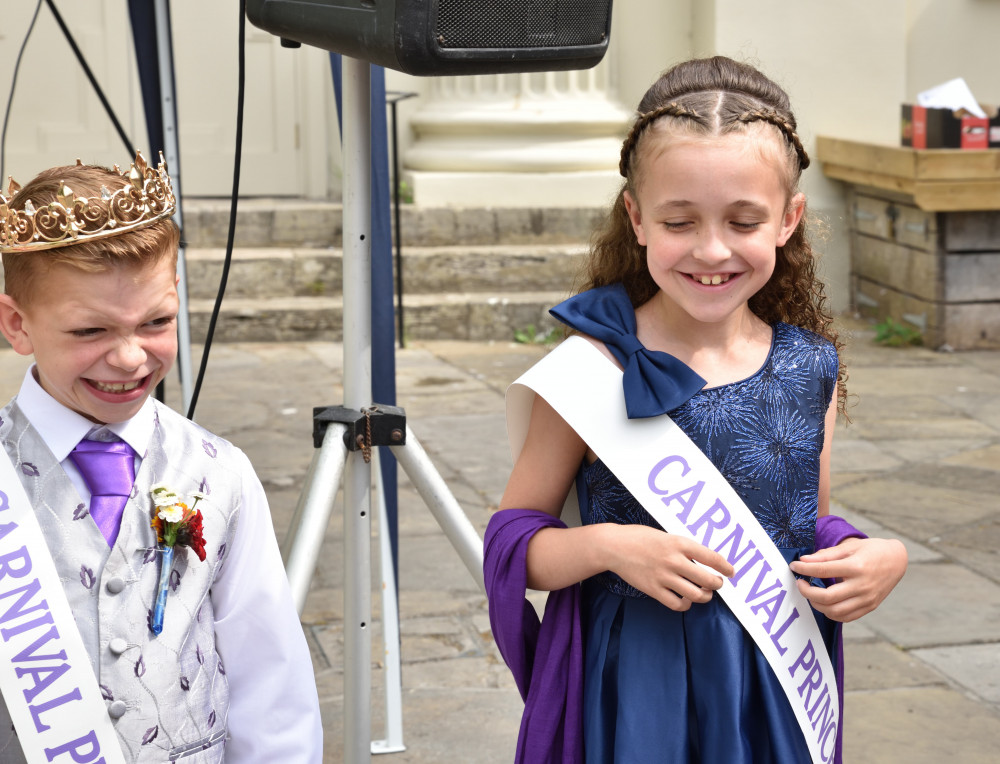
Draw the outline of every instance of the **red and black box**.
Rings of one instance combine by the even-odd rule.
[[[901,113],[901,145],[918,149],[945,148],[972,149],[1000,148],[1000,115],[994,107],[983,106],[987,114],[986,118],[975,117],[963,111],[956,112],[945,108],[931,108],[903,103]]]

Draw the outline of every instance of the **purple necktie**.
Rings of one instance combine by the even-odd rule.
[[[110,546],[114,546],[119,530],[123,511],[134,482],[134,452],[128,444],[122,441],[99,441],[86,439],[81,441],[69,455],[91,492],[90,514]]]

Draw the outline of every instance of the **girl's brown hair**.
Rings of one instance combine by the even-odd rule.
[[[165,258],[176,260],[180,235],[176,224],[168,218],[139,229],[103,238],[85,239],[72,245],[34,252],[3,253],[4,292],[21,305],[27,305],[48,269],[57,264],[69,265],[87,272],[101,272],[115,267],[153,265]],[[76,197],[101,198],[103,187],[112,193],[127,184],[127,178],[112,170],[94,165],[74,165],[51,168],[40,173],[16,193],[10,204],[11,209],[23,209],[29,199],[36,209],[57,201],[60,188],[66,184]]]
[[[634,197],[642,178],[642,160],[651,143],[648,136],[715,136],[741,132],[780,142],[783,174],[789,200],[796,191],[801,173],[810,163],[797,132],[797,126],[786,92],[752,66],[719,56],[685,62],[666,71],[649,89],[639,103],[638,116],[622,146],[620,171],[625,181],[602,227],[596,232],[582,277],[581,291],[622,281],[634,307],[645,304],[659,289],[648,272],[645,247],[638,244],[623,198],[626,190]],[[751,311],[769,325],[781,321],[810,330],[830,340],[840,352],[842,345],[834,328],[821,281],[816,277],[814,252],[806,235],[806,214],[787,242],[776,250],[776,269],[766,285],[748,301]],[[847,372],[841,360],[838,376],[838,411],[845,412]]]

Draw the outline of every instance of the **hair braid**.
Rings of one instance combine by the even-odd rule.
[[[656,120],[664,116],[700,120],[701,116],[697,112],[684,107],[673,101],[662,106],[640,115],[633,125],[622,146],[619,166],[619,170],[622,177],[628,177],[628,172],[631,155],[643,131]]]
[[[800,170],[806,169],[810,164],[810,160],[794,127],[790,122],[776,111],[768,109],[756,109],[739,114],[738,121],[748,123],[756,121],[763,121],[778,127],[795,150],[799,160]]]

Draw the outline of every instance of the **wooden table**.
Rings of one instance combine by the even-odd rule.
[[[920,329],[927,347],[956,349],[1000,348],[1000,150],[911,149],[819,137],[816,152],[826,176],[849,183],[848,217],[851,239],[851,292],[854,309],[879,321],[889,317]]]

